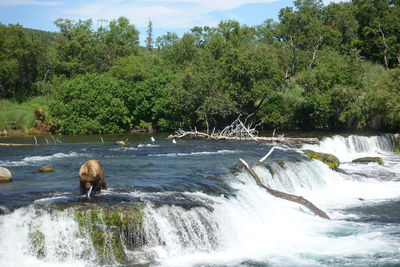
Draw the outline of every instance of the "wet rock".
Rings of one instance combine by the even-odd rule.
[[[7,168],[1,167],[0,168],[0,183],[5,183],[10,182],[12,181],[12,177],[11,173]]]
[[[128,264],[128,258],[127,252],[139,249],[145,244],[143,224],[143,204],[135,204],[133,205],[115,205],[111,206],[95,205],[74,207],[74,216],[79,226],[81,234],[90,238],[100,264],[112,264],[115,260],[120,264]]]
[[[311,150],[303,150],[304,154],[311,158],[319,160],[329,166],[329,168],[336,170],[339,167],[340,163],[339,159],[335,156],[331,154],[325,153],[316,152]]]
[[[33,254],[37,256],[36,257],[40,259],[45,258],[46,254],[45,240],[45,236],[43,232],[31,224],[29,228],[30,228],[29,237],[30,249]]]
[[[354,163],[367,163],[374,162],[380,164],[378,165],[383,165],[384,163],[383,159],[380,157],[361,157],[363,158],[358,158],[351,161]]]
[[[282,160],[278,160],[277,162],[279,166],[285,170],[287,169],[287,167],[284,161]]]
[[[393,152],[400,153],[400,136],[396,136],[394,139],[394,141]]]
[[[41,167],[40,169],[33,171],[36,173],[51,172],[55,171],[53,170],[55,169],[49,166],[43,166],[45,167]]]

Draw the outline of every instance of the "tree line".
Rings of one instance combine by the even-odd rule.
[[[148,26],[145,46],[139,45],[139,31],[124,16],[110,22],[104,21],[96,28],[91,20],[77,20],[59,19],[54,22],[59,32],[49,33],[26,29],[19,25],[0,25],[0,98],[22,102],[30,97],[46,95],[51,99],[49,104],[53,131],[68,134],[118,133],[153,128],[163,131],[192,127],[204,128],[221,127],[239,114],[255,114],[250,118],[266,129],[326,129],[333,130],[356,129],[374,129],[395,131],[400,129],[400,0],[362,0],[324,5],[318,0],[295,0],[294,7],[281,8],[278,21],[266,20],[261,25],[245,26],[234,20],[221,21],[216,27],[195,27],[181,36],[171,32],[154,39],[151,20]]]

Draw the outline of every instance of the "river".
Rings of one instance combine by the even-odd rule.
[[[400,266],[400,155],[392,152],[394,134],[370,136],[351,135],[346,137],[338,135],[322,138],[320,144],[291,147],[275,144],[232,141],[178,140],[176,144],[166,139],[166,135],[155,135],[155,142],[151,142],[150,135],[102,136],[104,142],[97,136],[59,136],[59,144],[51,138],[38,137],[39,146],[0,147],[0,166],[8,168],[13,173],[13,182],[0,185],[0,266],[183,266]],[[268,152],[272,146],[278,147],[265,161],[254,168],[265,184],[275,189],[305,197],[329,215],[331,221],[315,216],[302,206],[274,197],[258,186],[239,164],[238,158],[254,163]],[[89,159],[98,159],[104,166],[108,189],[90,198],[80,196],[78,171],[81,165]],[[333,171],[320,161],[310,159],[301,152],[304,148],[336,155],[342,161],[338,171]],[[351,160],[364,156],[378,156],[383,158],[384,163],[355,164]],[[3,142],[33,143],[33,137],[0,139]],[[32,172],[44,166],[52,166],[55,172],[43,173]],[[113,142],[128,138],[129,146],[117,146]]]

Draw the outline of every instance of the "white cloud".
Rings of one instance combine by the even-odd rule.
[[[225,12],[239,7],[246,4],[259,3],[271,3],[279,0],[227,0],[223,1],[213,0],[107,0],[92,0],[90,1],[81,1],[79,5],[75,3],[73,7],[60,9],[61,16],[78,19],[87,19],[91,18],[95,21],[99,19],[105,19],[109,20],[118,18],[120,16],[126,17],[134,24],[139,27],[145,27],[149,19],[152,20],[154,27],[161,28],[190,28],[194,26],[208,25],[212,26],[217,24],[219,20],[211,14],[219,11]]]
[[[44,1],[26,0],[3,0],[0,2],[0,6],[10,6],[23,5],[27,5],[46,6],[55,6],[62,5],[62,3],[60,2],[48,1]]]

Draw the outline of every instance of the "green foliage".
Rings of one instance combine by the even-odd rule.
[[[383,114],[383,120],[382,122],[384,126],[393,131],[400,129],[400,74],[400,68],[390,70],[385,73],[381,77],[373,86],[369,96],[369,101],[368,101],[371,105],[371,111],[376,114]]]
[[[14,131],[24,132],[27,133],[31,132],[35,124],[35,120],[34,111],[39,108],[45,109],[46,115],[46,120],[51,121],[51,117],[49,113],[49,102],[51,101],[50,97],[36,97],[27,100],[24,102],[20,103],[10,100],[0,100],[0,131],[5,130],[11,133]]]
[[[356,17],[359,24],[358,33],[360,41],[357,47],[360,49],[361,55],[374,62],[382,64],[387,68],[389,67],[393,68],[400,64],[399,58],[400,44],[400,8],[399,1],[393,0],[382,0],[378,1],[368,0],[354,0],[353,3],[356,10]]]
[[[351,3],[347,2],[343,2],[339,3],[333,3],[327,6],[325,12],[326,14],[325,23],[337,32],[338,36],[337,45],[336,49],[341,52],[347,54],[351,54],[360,42],[358,38],[358,32],[359,24],[356,18],[356,10],[355,6]]]
[[[127,98],[132,91],[132,87],[128,83],[103,75],[87,74],[76,77],[63,83],[55,95],[55,102],[50,106],[52,115],[54,116],[53,125],[54,129],[58,132],[69,134],[85,134],[108,133],[116,133],[123,132],[130,128],[131,122],[129,115],[129,111],[126,105]]]
[[[108,70],[113,60],[119,57],[127,56],[137,52],[138,48],[138,32],[134,25],[130,24],[128,19],[121,17],[116,20],[110,21],[107,27],[100,26],[95,32],[93,28],[92,20],[81,20],[75,21],[67,19],[59,19],[54,22],[60,31],[56,36],[56,51],[57,59],[55,62],[55,68],[57,73],[66,75],[69,78],[75,75],[90,72],[103,72]]]
[[[305,129],[363,129],[367,128],[397,131],[400,127],[398,81],[400,57],[400,21],[398,1],[390,0],[375,1],[362,0],[324,5],[320,0],[295,0],[294,6],[281,9],[278,21],[268,20],[251,28],[234,20],[221,21],[216,27],[194,27],[181,37],[171,32],[157,38],[154,44],[157,49],[153,49],[152,22],[148,23],[146,47],[139,47],[138,31],[124,16],[106,23],[103,19],[99,27],[94,27],[92,20],[77,20],[59,19],[54,22],[60,31],[53,34],[24,29],[19,26],[0,26],[0,98],[12,98],[21,101],[26,97],[39,94],[49,95],[52,100],[53,130],[71,134],[115,133],[150,128],[166,131],[193,126],[204,128],[223,127],[239,114],[255,114],[250,119],[266,128]],[[26,115],[13,119],[8,114],[2,121],[18,120],[18,129],[25,131],[32,122]]]
[[[153,30],[152,25],[153,25],[151,20],[149,20],[147,30],[146,47],[149,51],[152,51],[153,49]]]
[[[27,97],[32,96],[36,94],[34,84],[41,74],[41,64],[45,64],[44,52],[45,54],[45,44],[36,36],[28,35],[24,29],[19,25],[4,26],[0,24],[0,98],[12,98],[22,102]]]

